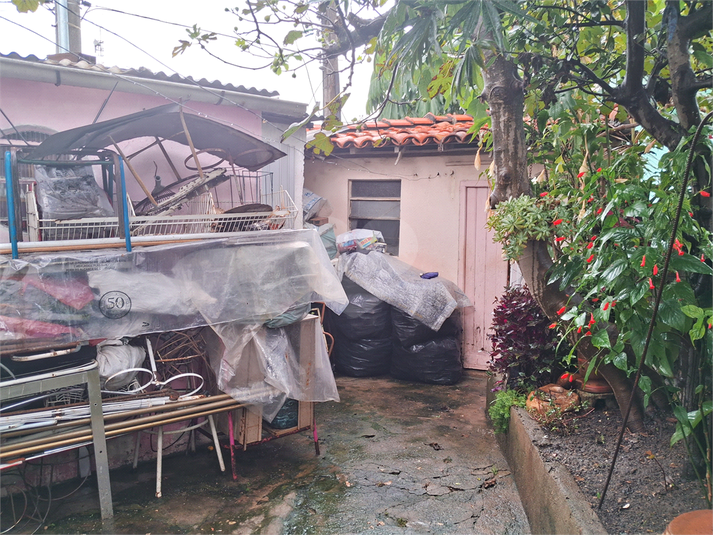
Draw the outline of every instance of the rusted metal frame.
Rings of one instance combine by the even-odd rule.
[[[204,175],[202,168],[198,159],[197,153],[185,121],[182,105],[179,109],[179,113],[186,137],[194,159],[198,173],[200,178],[203,179]]]
[[[150,201],[154,206],[158,206],[158,204],[136,170],[118,145],[110,135],[110,139],[114,147],[124,161],[131,172]]]

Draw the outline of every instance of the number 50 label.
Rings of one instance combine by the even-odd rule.
[[[128,295],[120,291],[111,291],[104,294],[101,298],[99,304],[99,309],[104,316],[111,319],[118,319],[128,314],[131,309],[131,300]]]

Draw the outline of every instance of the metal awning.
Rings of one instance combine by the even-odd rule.
[[[66,153],[75,149],[102,149],[125,140],[143,137],[156,138],[175,141],[186,146],[190,146],[181,118],[181,104],[169,104],[140,112],[94,124],[63,131],[49,137],[27,156],[31,159],[40,159],[48,156]],[[234,165],[255,171],[287,154],[253,136],[210,119],[189,113],[182,113],[194,148],[223,158],[228,154]]]

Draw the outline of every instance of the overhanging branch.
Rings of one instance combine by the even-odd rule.
[[[352,30],[348,29],[344,24],[337,25],[333,30],[337,37],[337,42],[333,45],[326,47],[324,51],[326,57],[332,57],[340,55],[357,48],[366,45],[370,40],[378,35],[386,19],[387,14],[383,14],[376,18],[371,20],[365,20],[360,18],[353,14],[349,14],[346,19],[353,28]]]

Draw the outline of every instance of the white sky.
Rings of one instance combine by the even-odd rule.
[[[224,11],[225,6],[243,5],[241,1],[219,0],[186,1],[180,0],[91,0],[91,8],[82,7],[82,52],[97,57],[97,63],[124,68],[144,67],[154,72],[176,73],[199,80],[203,78],[238,85],[278,91],[281,99],[306,103],[309,111],[316,101],[322,102],[321,70],[315,65],[297,70],[295,79],[288,72],[278,76],[268,70],[260,71],[245,70],[225,64],[213,58],[195,46],[173,59],[172,51],[187,34],[184,28],[162,22],[119,13],[110,9],[187,26],[198,25],[203,30],[230,35],[238,22],[235,16]],[[42,6],[34,13],[20,14],[9,0],[0,0],[0,53],[15,52],[23,56],[33,54],[42,59],[57,52],[55,42],[55,16]],[[371,69],[371,63],[359,66],[344,113],[344,120],[363,117]],[[221,37],[209,47],[213,53],[233,63],[244,65],[256,65],[255,58],[237,48],[229,37]],[[101,42],[102,49],[95,48],[95,42]]]

